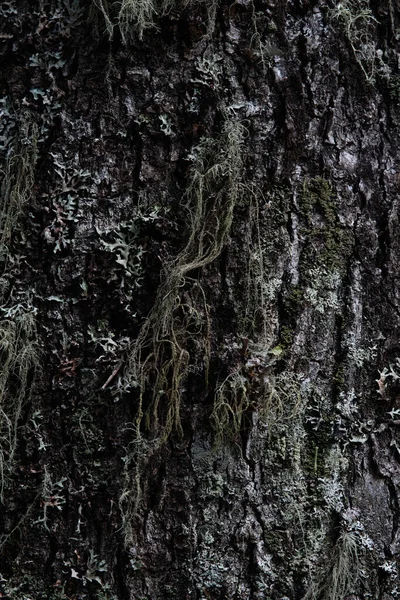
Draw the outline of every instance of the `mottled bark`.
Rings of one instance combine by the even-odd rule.
[[[325,2],[317,0],[240,1],[235,3],[150,6],[133,2],[130,22],[117,3],[56,0],[33,2],[1,2],[0,149],[2,162],[0,340],[2,371],[0,375],[1,593],[13,599],[127,599],[386,600],[398,597],[399,535],[400,315],[398,266],[400,262],[398,193],[399,181],[399,0]]]

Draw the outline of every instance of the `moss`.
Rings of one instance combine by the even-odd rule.
[[[350,229],[341,225],[337,213],[335,196],[330,182],[323,178],[319,177],[304,182],[299,197],[300,216],[303,222],[303,230],[306,240],[301,259],[302,265],[314,268],[323,267],[328,270],[336,270],[342,273],[346,266],[346,259],[351,253],[354,243],[354,234]]]
[[[287,350],[290,349],[293,343],[298,317],[302,309],[304,301],[304,290],[298,285],[292,287],[287,295],[283,298],[280,322],[282,323],[279,331],[278,344],[282,346],[283,350]]]
[[[295,308],[302,304],[304,297],[304,291],[298,286],[294,286],[290,292],[289,297],[288,295],[287,301]]]
[[[332,189],[330,182],[323,178],[318,177],[313,179],[305,181],[299,195],[299,207],[301,211],[301,214],[305,219],[308,226],[312,226],[312,216],[315,208],[319,206],[325,210],[331,205]],[[330,210],[328,212],[328,219],[333,216]]]
[[[279,336],[279,345],[281,345],[282,349],[285,350],[289,349],[292,346],[294,337],[294,330],[291,326],[285,325],[280,329]]]
[[[321,262],[329,269],[336,269],[342,272],[345,268],[346,264],[346,260],[350,255],[354,246],[354,236],[353,232],[338,225],[326,230],[325,248],[321,256]]]
[[[337,392],[338,394],[345,384],[346,381],[345,376],[345,372],[344,365],[340,364],[337,368],[333,377],[333,383]]]

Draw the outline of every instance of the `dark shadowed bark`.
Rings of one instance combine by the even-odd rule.
[[[0,550],[1,596],[16,600],[187,600],[388,600],[398,598],[400,453],[399,157],[399,0],[240,0],[221,4],[94,0],[8,0],[0,3],[0,118],[1,190],[0,225]]]

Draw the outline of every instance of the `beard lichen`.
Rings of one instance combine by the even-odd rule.
[[[186,194],[190,223],[189,237],[185,246],[176,258],[165,270],[164,279],[158,290],[154,305],[131,348],[126,373],[128,384],[139,389],[139,406],[137,414],[137,426],[145,419],[146,427],[160,437],[160,441],[165,441],[173,430],[182,434],[180,408],[182,387],[188,373],[191,358],[189,347],[194,338],[202,350],[205,376],[207,381],[210,355],[210,325],[209,310],[201,281],[190,276],[209,265],[219,257],[229,237],[235,207],[239,197],[244,129],[240,122],[226,121],[218,138],[202,140],[194,155]],[[146,390],[150,391],[151,401],[145,410],[143,402]]]
[[[34,182],[34,173],[38,155],[37,145],[38,141],[38,129],[36,124],[28,121],[21,121],[19,137],[7,156],[1,189],[2,202],[0,212],[0,260],[6,260],[12,235],[18,220],[31,195]]]
[[[340,534],[333,548],[328,568],[325,573],[321,575],[320,580],[312,583],[309,588],[303,600],[317,600],[321,598],[325,600],[343,600],[349,594],[355,591],[353,588],[357,585],[359,579],[362,566],[362,559],[356,534],[350,530],[343,529]]]
[[[11,145],[6,161],[1,189],[2,205],[0,212],[0,259],[3,271],[1,279],[0,300],[0,354],[2,365],[0,372],[0,500],[4,501],[4,493],[8,477],[12,473],[18,441],[19,423],[23,408],[29,396],[33,373],[38,366],[38,349],[36,339],[36,311],[32,304],[30,294],[25,291],[18,292],[14,281],[16,260],[12,252],[13,237],[18,227],[18,221],[31,196],[34,183],[34,173],[37,157],[38,127],[27,119],[21,119],[19,126],[19,134]]]
[[[209,34],[212,30],[218,5],[217,1],[209,3],[204,3],[200,0],[153,0],[122,0],[118,3],[112,2],[108,0],[92,0],[92,17],[99,26],[99,21],[98,16],[101,15],[102,25],[98,29],[102,29],[109,39],[112,40],[114,33],[114,28],[118,27],[123,43],[127,44],[136,37],[141,41],[145,32],[157,27],[156,23],[158,19],[168,14],[172,11],[181,10],[192,4],[203,5],[207,13],[207,29]]]
[[[130,443],[125,462],[125,488],[119,500],[124,522],[127,527],[137,509],[141,491],[140,479],[144,463],[154,450],[164,444],[171,434],[182,435],[181,402],[186,380],[191,368],[203,371],[205,384],[207,388],[210,357],[211,331],[210,311],[201,281],[201,272],[220,256],[229,238],[235,208],[240,196],[245,129],[242,123],[226,118],[219,136],[202,140],[193,153],[186,194],[189,229],[187,242],[177,257],[166,266],[153,306],[129,352],[125,374],[127,386],[138,390],[138,404],[135,419],[131,429],[134,437]]]

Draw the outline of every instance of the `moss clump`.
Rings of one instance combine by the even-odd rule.
[[[335,387],[337,394],[338,394],[345,384],[346,380],[345,376],[345,372],[344,365],[340,364],[336,369],[336,370],[333,377],[333,383]]]
[[[354,236],[352,231],[341,225],[336,210],[334,194],[330,182],[323,178],[319,177],[304,182],[299,197],[299,206],[303,223],[303,228],[306,239],[306,244],[301,261],[314,268],[322,267],[328,270],[336,270],[341,273],[345,267],[346,259],[351,253],[354,243]]]
[[[284,351],[288,349],[292,346],[294,337],[294,329],[288,325],[285,325],[281,327],[279,334],[279,343]]]
[[[299,195],[299,206],[301,210],[301,214],[310,228],[312,225],[312,216],[314,211],[317,206],[324,207],[325,211],[329,207],[328,220],[334,219],[334,213],[331,209],[332,187],[330,182],[320,177],[318,177],[304,182]]]
[[[294,340],[295,329],[296,327],[299,314],[302,309],[304,298],[304,290],[299,286],[294,286],[283,300],[283,304],[281,318],[281,327],[279,331],[279,343],[285,351],[291,348]]]

